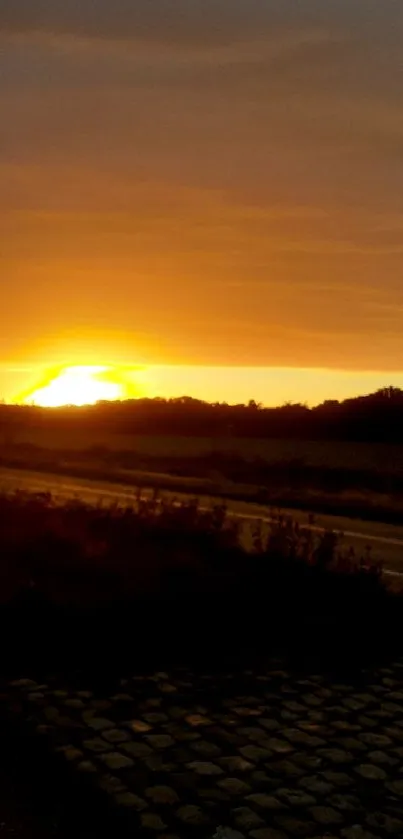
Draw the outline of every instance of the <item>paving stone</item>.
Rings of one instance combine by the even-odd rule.
[[[395,691],[388,694],[391,700],[403,703],[403,691]]]
[[[150,746],[144,743],[140,742],[128,742],[122,744],[122,749],[133,758],[140,759],[151,757],[154,753]]]
[[[387,775],[385,771],[380,767],[372,764],[362,764],[357,767],[355,771],[363,778],[367,780],[374,781],[384,781],[387,779]]]
[[[56,750],[57,751],[63,754],[64,758],[69,762],[73,762],[84,759],[84,755],[82,751],[76,748],[71,746],[67,747],[62,747]]]
[[[360,694],[355,694],[354,698],[358,701],[365,705],[369,705],[374,704],[378,701],[372,694],[368,693],[358,693]]]
[[[59,709],[53,706],[49,706],[45,708],[44,707],[43,714],[45,718],[48,722],[56,722],[58,721],[60,717],[60,713]]]
[[[298,722],[299,717],[297,716],[299,715],[286,710],[282,710],[280,714],[282,721],[284,721],[287,725],[290,723],[294,723]]]
[[[250,833],[251,839],[288,839],[285,833],[276,829],[267,827],[262,829],[255,830]]]
[[[102,713],[112,708],[112,704],[109,700],[103,699],[93,699],[90,703],[92,709]]]
[[[300,729],[308,734],[320,737],[328,737],[332,730],[328,727],[320,723],[314,721],[308,720],[310,721],[298,721],[297,725],[299,729]]]
[[[257,727],[243,727],[238,729],[238,733],[242,736],[253,742],[259,743],[267,740],[267,731],[261,728]]]
[[[118,693],[111,697],[112,704],[121,703],[133,702],[133,698],[130,694],[126,693]]]
[[[87,760],[88,761],[81,761],[77,766],[77,770],[80,772],[84,774],[94,774],[98,771],[96,767],[91,761]]]
[[[93,738],[95,739],[87,740],[83,741],[83,747],[88,750],[96,754],[100,754],[112,751],[112,746],[106,742],[101,738]]]
[[[161,832],[165,830],[167,826],[158,814],[144,812],[141,817],[141,823],[143,828],[157,832]]]
[[[285,760],[276,761],[266,764],[267,768],[283,777],[287,779],[290,778],[294,779],[302,777],[304,773],[303,769],[302,769],[293,762],[285,759]]]
[[[287,741],[276,738],[270,738],[267,742],[268,749],[273,752],[277,754],[289,754],[295,751],[294,747],[287,742]]]
[[[176,746],[171,750],[169,755],[171,759],[178,763],[188,763],[195,759],[195,756],[190,749],[182,746]],[[205,758],[212,757],[209,755],[204,755],[204,754],[199,757],[201,758]]]
[[[66,699],[63,704],[65,706],[74,710],[80,710],[85,709],[85,705],[83,701],[80,699],[74,698],[70,698],[72,699]]]
[[[251,786],[243,781],[239,779],[235,778],[225,778],[225,779],[218,781],[218,786],[226,792],[231,795],[238,796],[244,796],[248,795],[251,791]]]
[[[249,708],[245,706],[240,706],[233,709],[236,714],[241,717],[256,717],[260,716],[260,711],[255,708]]]
[[[113,752],[108,754],[104,754],[100,756],[103,761],[109,769],[114,770],[126,769],[133,766],[133,760],[118,752]]]
[[[261,808],[265,810],[270,810],[272,811],[284,809],[285,805],[273,796],[268,795],[264,793],[254,793],[247,796],[246,801],[256,805]]]
[[[318,754],[329,762],[335,765],[341,765],[351,763],[353,762],[353,757],[351,753],[341,749],[332,748],[328,749],[321,749]]]
[[[343,822],[343,819],[340,813],[331,807],[325,806],[315,806],[309,809],[315,821],[319,824],[325,826],[329,826],[339,824]]]
[[[162,682],[164,683],[159,684],[159,689],[162,693],[167,694],[173,694],[178,692],[178,688],[174,685],[170,683],[166,682]]]
[[[175,745],[175,741],[173,739],[170,735],[147,735],[146,738],[151,747],[158,750],[163,750]]]
[[[221,758],[217,761],[224,770],[235,774],[240,773],[249,772],[255,768],[254,764],[240,757],[236,756],[231,756],[229,757]]]
[[[392,738],[392,740],[396,740],[398,742],[403,742],[403,729],[401,729],[397,727],[387,727],[389,728],[385,728],[385,734],[386,734]]]
[[[189,743],[194,742],[199,739],[200,739],[201,735],[195,731],[188,731],[183,730],[174,732],[169,732],[174,738],[177,742],[182,743],[180,742]]]
[[[168,717],[165,713],[155,712],[150,712],[143,715],[146,722],[152,725],[157,725],[168,722]]]
[[[215,776],[222,775],[223,773],[222,769],[218,766],[210,762],[203,762],[195,761],[187,764],[187,768],[195,772],[199,775],[206,776]]]
[[[387,788],[395,795],[401,797],[403,797],[403,779],[401,780],[394,781],[392,782],[387,784]]]
[[[245,839],[244,835],[239,832],[228,827],[221,826],[217,828],[217,829],[212,838],[213,839]]]
[[[372,813],[367,815],[366,822],[369,827],[377,831],[380,830],[390,835],[403,836],[403,821],[387,814],[381,813]]]
[[[155,805],[172,805],[179,802],[179,798],[175,790],[168,786],[159,785],[161,786],[157,786],[146,788],[145,793],[146,797],[151,799]]]
[[[342,794],[336,793],[329,797],[328,801],[331,806],[343,812],[351,812],[356,811],[361,809],[361,804],[359,799],[355,796],[347,794]]]
[[[120,792],[115,795],[115,800],[118,805],[126,808],[130,808],[136,810],[137,812],[141,812],[147,809],[148,805],[143,799],[131,792],[127,791],[123,792]]]
[[[190,744],[190,748],[197,753],[203,757],[210,758],[214,758],[222,756],[222,749],[216,745],[212,743],[202,740],[197,740]]]
[[[256,746],[250,745],[242,748],[240,750],[241,755],[246,759],[251,761],[257,763],[267,760],[273,755],[269,750]]]
[[[134,732],[140,734],[147,733],[152,730],[152,727],[147,723],[142,720],[132,720],[125,723],[128,728]]]
[[[176,815],[178,819],[188,825],[195,826],[195,827],[202,826],[209,822],[209,818],[203,811],[201,808],[195,805],[186,805],[176,810]]]
[[[342,830],[341,833],[342,839],[379,839],[379,837],[367,831],[360,825],[355,825]]]
[[[360,731],[360,725],[355,725],[351,723],[346,720],[337,720],[332,722],[332,727],[339,731],[351,732],[355,732]]]
[[[314,707],[319,707],[324,704],[323,703],[323,698],[317,695],[311,694],[306,694],[302,696],[303,701],[309,706]]]
[[[394,715],[397,714],[401,714],[402,710],[401,706],[396,704],[397,703],[389,702],[384,702],[386,703],[382,703],[382,709]]]
[[[114,723],[107,719],[103,718],[92,717],[92,718],[88,720],[88,725],[95,731],[99,732],[115,728]]]
[[[310,748],[318,748],[326,745],[324,740],[315,736],[309,734],[298,729],[284,729],[282,733],[283,737],[287,738],[291,743],[299,745],[303,745]]]
[[[351,713],[348,708],[347,708],[342,705],[337,705],[331,707],[327,709],[328,713],[335,716],[340,719],[344,718],[349,719]]]
[[[360,740],[367,745],[379,749],[383,749],[393,745],[391,739],[387,736],[371,732],[369,733],[364,733],[359,735]]]
[[[277,790],[277,795],[291,807],[307,807],[316,805],[316,800],[313,796],[302,791],[303,790],[282,788]]]
[[[43,736],[47,736],[51,734],[55,730],[54,726],[53,726],[46,724],[41,724],[43,725],[38,725],[36,728],[36,733],[39,735]]]
[[[372,763],[383,766],[388,766],[392,767],[397,765],[398,761],[397,758],[395,758],[382,751],[376,750],[368,754],[368,760]]]
[[[145,700],[141,707],[144,709],[156,709],[161,707],[163,701],[162,698],[158,697],[153,697]]]
[[[297,818],[292,815],[280,814],[274,816],[274,821],[294,839],[294,837],[308,837],[314,835],[317,827],[313,821],[308,821]]]
[[[107,774],[102,774],[99,779],[99,784],[100,788],[110,795],[114,795],[120,792],[126,791],[126,787],[123,783],[119,777],[113,775]]]
[[[329,794],[334,790],[334,786],[319,776],[307,776],[309,777],[302,778],[299,782],[299,786],[305,790],[317,796],[325,796]]]
[[[259,725],[266,729],[267,731],[271,732],[275,732],[279,731],[281,727],[280,725],[276,720],[272,719],[265,718],[261,718],[259,721]]]
[[[315,772],[322,768],[323,763],[323,759],[316,754],[298,753],[293,755],[293,761],[304,768],[311,772]]]
[[[308,719],[314,722],[316,722],[320,724],[328,722],[327,721],[327,714],[321,711],[310,710],[307,715]]]
[[[166,761],[163,756],[154,754],[153,756],[149,757],[145,760],[145,765],[151,772],[156,773],[160,773],[169,774],[173,772],[178,768],[175,763]]]
[[[205,727],[211,725],[212,721],[208,717],[198,714],[192,714],[185,717],[187,723],[193,727]]]
[[[174,706],[169,709],[169,715],[172,719],[176,720],[185,718],[187,714],[187,710],[179,706]]]
[[[358,739],[351,737],[344,737],[337,740],[339,746],[343,747],[343,749],[352,753],[357,753],[359,754],[366,751],[366,745]]]
[[[304,714],[306,711],[306,709],[302,704],[295,701],[287,701],[283,703],[284,707],[289,711],[296,714]]]
[[[130,739],[128,735],[125,731],[118,729],[111,729],[103,731],[103,738],[112,744],[118,744],[129,741]]]
[[[207,803],[207,806],[212,805],[218,802],[225,802],[227,803],[231,801],[229,794],[220,789],[202,786],[197,789],[197,795]]]
[[[254,830],[264,825],[264,820],[256,813],[248,807],[240,807],[233,810],[232,813],[235,825],[241,829],[247,832]]]
[[[343,788],[348,787],[352,784],[352,780],[350,776],[345,773],[340,772],[328,771],[323,772],[323,777],[332,784],[337,787]]]
[[[362,728],[376,728],[376,727],[378,723],[371,717],[366,716],[366,714],[361,715],[363,716],[358,717],[357,722]]]

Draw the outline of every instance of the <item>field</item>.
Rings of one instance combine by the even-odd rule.
[[[0,466],[120,483],[134,487],[153,487],[190,494],[237,499],[297,510],[396,524],[401,524],[403,513],[403,446],[378,443],[360,443],[226,437],[214,437],[113,434],[102,428],[89,432],[72,422],[68,430],[50,426],[24,429],[16,425],[0,447]]]
[[[262,459],[269,463],[284,461],[298,460],[313,466],[335,468],[354,468],[358,470],[399,472],[403,471],[403,446],[398,444],[370,443],[365,442],[317,441],[240,438],[228,436],[219,438],[176,436],[153,436],[121,434],[110,434],[100,430],[89,433],[72,426],[68,434],[62,430],[39,429],[25,430],[16,428],[8,440],[8,445],[28,445],[55,450],[83,451],[95,447],[103,447],[112,451],[122,451],[163,458],[175,457],[190,458],[198,458],[218,452],[229,455],[235,455],[246,460]]]

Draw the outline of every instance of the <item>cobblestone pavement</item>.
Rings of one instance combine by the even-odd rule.
[[[116,693],[93,691],[84,684],[73,687],[50,681],[45,685],[26,680],[12,683],[11,707],[25,718],[78,777],[102,790],[136,829],[131,835],[157,836],[161,839],[195,836],[228,839],[285,839],[293,837],[341,837],[345,839],[403,836],[403,659],[387,668],[363,674],[358,685],[333,683],[321,676],[303,677],[273,667],[258,673],[196,675],[188,671],[138,676],[121,680]]]

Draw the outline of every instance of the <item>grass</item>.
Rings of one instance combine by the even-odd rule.
[[[0,497],[0,585],[2,630],[8,641],[4,656],[6,668],[35,665],[56,668],[78,666],[110,673],[132,658],[140,665],[202,662],[210,667],[286,650],[296,663],[314,660],[327,667],[354,666],[390,651],[401,641],[401,597],[386,591],[380,566],[373,565],[369,556],[357,557],[340,549],[335,534],[318,535],[286,518],[278,517],[268,532],[255,525],[250,553],[243,548],[239,525],[228,519],[223,505],[204,512],[195,501],[177,506],[161,497],[146,501],[138,497],[136,508],[101,508],[75,503],[57,507],[50,497],[20,494]]]
[[[212,438],[208,437],[128,434],[113,433],[104,429],[85,430],[71,423],[68,432],[62,428],[26,428],[16,426],[8,435],[7,446],[35,446],[44,449],[78,451],[83,451],[91,448],[130,453],[140,456],[153,456],[160,459],[169,458],[200,458],[219,453],[232,457],[237,456],[247,461],[254,461],[257,457],[269,463],[300,461],[315,467],[346,468],[375,472],[387,469],[391,472],[403,471],[403,447],[397,444],[358,442],[245,438],[231,436]]]
[[[158,487],[183,493],[236,499],[325,514],[396,524],[401,524],[403,512],[403,472],[391,472],[387,461],[382,469],[369,471],[357,468],[352,464],[339,467],[312,465],[302,459],[269,461],[262,458],[248,459],[238,454],[217,451],[191,457],[184,452],[162,456],[157,450],[150,454],[130,449],[118,450],[98,445],[83,449],[56,449],[31,445],[11,444],[0,449],[0,465],[13,468],[30,469],[57,474],[118,483],[130,486]],[[191,445],[198,443],[194,440],[190,440]],[[185,438],[179,438],[180,445]],[[155,438],[150,438],[149,446]]]

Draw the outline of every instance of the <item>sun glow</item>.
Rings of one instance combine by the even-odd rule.
[[[24,402],[43,407],[58,407],[66,405],[84,406],[94,404],[99,401],[105,400],[109,401],[118,400],[124,397],[124,388],[120,382],[113,381],[108,367],[84,366],[66,367],[45,385],[35,390],[24,398]]]

